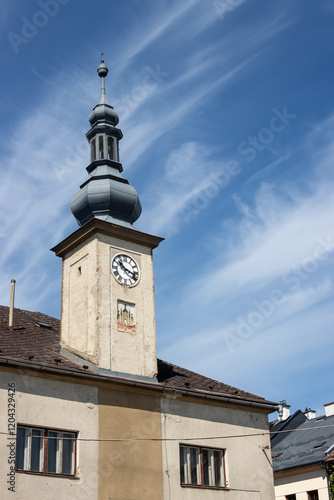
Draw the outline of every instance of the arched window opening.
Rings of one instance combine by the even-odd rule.
[[[100,136],[99,139],[99,159],[103,159],[104,158],[103,143],[103,136]]]
[[[114,139],[112,137],[108,137],[108,159],[113,160],[114,158]]]
[[[94,138],[91,143],[91,160],[92,162],[96,160],[96,142],[95,138]]]

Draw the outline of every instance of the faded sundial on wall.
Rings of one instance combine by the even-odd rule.
[[[117,321],[118,331],[131,332],[136,332],[135,315],[135,305],[121,301],[117,301]]]

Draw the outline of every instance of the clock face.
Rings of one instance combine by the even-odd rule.
[[[127,286],[134,286],[138,283],[139,279],[139,267],[133,258],[125,254],[119,254],[114,257],[112,263],[112,272],[116,280],[121,284]]]

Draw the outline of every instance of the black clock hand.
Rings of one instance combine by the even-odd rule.
[[[127,274],[128,276],[130,271],[126,268],[121,260],[119,260],[118,263],[123,270],[123,272],[124,270],[126,274]]]
[[[120,266],[125,272],[129,277],[130,275],[133,279],[137,280],[138,276],[136,273],[128,269],[124,266],[123,262],[119,260],[118,262]]]

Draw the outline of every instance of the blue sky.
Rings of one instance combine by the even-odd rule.
[[[138,191],[144,210],[136,225],[137,229],[166,238],[154,254],[158,352],[161,358],[275,401],[286,399],[294,410],[308,406],[323,414],[322,404],[333,401],[332,387],[334,303],[334,188],[333,163],[334,141],[334,2],[309,0],[217,0],[103,1],[75,0],[13,1],[1,4],[0,26],[2,41],[1,61],[0,206],[1,212],[0,295],[2,304],[9,304],[10,279],[17,279],[16,306],[60,317],[61,261],[48,250],[78,228],[69,208],[69,201],[85,178],[90,155],[84,133],[89,130],[88,116],[99,97],[100,83],[96,71],[102,49],[110,72],[106,81],[108,100],[117,109],[124,138],[119,146],[125,176]]]

